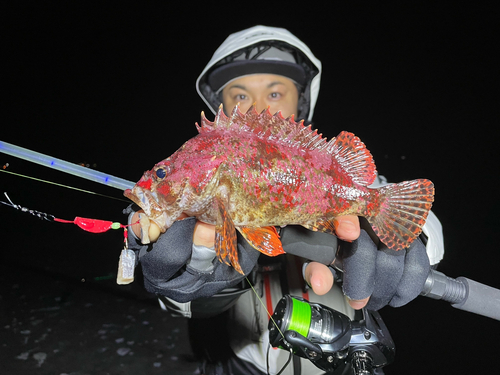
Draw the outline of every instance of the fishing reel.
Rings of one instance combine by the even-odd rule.
[[[316,366],[326,372],[336,374],[352,374],[361,375],[376,374],[377,369],[389,364],[394,360],[395,352],[395,347],[387,328],[377,312],[363,309],[356,311],[355,319],[351,321],[347,316],[324,305],[309,302],[302,298],[285,295],[278,303],[272,317],[269,322],[269,341],[271,345],[292,352],[296,355],[308,359]]]

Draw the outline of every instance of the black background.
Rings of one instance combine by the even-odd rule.
[[[359,135],[373,155],[379,171],[392,182],[422,177],[431,179],[437,188],[434,209],[444,228],[446,253],[439,270],[452,277],[464,276],[500,289],[497,240],[498,184],[498,29],[499,15],[494,6],[459,6],[451,1],[412,3],[364,2],[334,3],[326,8],[309,1],[294,8],[251,3],[244,6],[217,3],[186,7],[159,2],[145,6],[124,2],[88,3],[18,2],[16,6],[2,7],[1,140],[75,163],[88,163],[98,170],[136,182],[145,170],[174,152],[185,140],[197,134],[194,125],[203,109],[211,119],[212,115],[195,92],[195,81],[217,47],[231,33],[258,24],[287,28],[305,42],[323,63],[321,90],[315,113],[315,125],[328,139],[344,129]],[[500,335],[500,322],[454,309],[445,303],[420,297],[401,309],[385,308],[381,312],[397,345],[396,362],[385,370],[387,374],[455,373],[468,374],[495,368],[496,344],[491,340]],[[3,205],[0,209],[2,228],[1,262],[13,271],[25,267],[61,274],[79,280],[114,273],[121,244],[121,232],[91,235],[74,226],[44,222]],[[121,212],[126,203],[0,173],[0,186],[15,203],[66,219],[78,216],[125,222]],[[122,198],[119,191],[0,154],[0,164],[10,163],[7,170]]]

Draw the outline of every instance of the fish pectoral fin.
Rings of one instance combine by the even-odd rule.
[[[322,232],[331,234],[336,235],[336,229],[338,224],[337,223],[335,219],[329,219],[331,220],[318,221],[311,223],[303,224],[302,226],[309,230]]]
[[[235,226],[224,205],[221,199],[217,199],[215,200],[217,216],[215,232],[215,251],[220,261],[225,263],[226,265],[233,266],[238,273],[244,274],[243,270],[242,270],[238,260],[237,243],[237,236]]]
[[[250,245],[260,252],[268,256],[275,256],[286,253],[284,251],[276,229],[274,226],[268,226],[266,227],[239,227],[237,228]]]

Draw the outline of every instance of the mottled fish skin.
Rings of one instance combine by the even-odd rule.
[[[188,141],[173,155],[157,164],[151,171],[146,172],[133,189],[124,194],[142,207],[146,213],[164,231],[184,212],[204,222],[216,225],[216,250],[221,260],[232,265],[240,272],[237,255],[235,228],[239,230],[254,247],[269,256],[283,253],[277,234],[267,227],[295,224],[311,229],[334,233],[334,217],[351,214],[366,217],[379,237],[390,249],[405,249],[420,233],[433,201],[434,189],[432,183],[424,179],[404,182],[377,189],[367,188],[376,179],[376,169],[371,155],[359,138],[351,133],[343,132],[328,142],[318,133],[291,118],[284,119],[279,112],[272,116],[267,109],[259,114],[253,107],[243,115],[237,106],[228,118],[220,107],[214,122],[207,121],[203,113],[198,135]]]

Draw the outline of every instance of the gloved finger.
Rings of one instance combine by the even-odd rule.
[[[152,241],[150,241],[149,232],[151,224],[151,223],[147,215],[141,212],[140,214],[139,212],[139,219],[141,230],[140,229],[141,238],[141,242],[144,244],[148,244]]]
[[[141,244],[147,244],[156,241],[161,233],[160,229],[157,224],[150,220],[149,219],[142,209],[138,211],[133,211],[131,207],[130,207],[123,211],[129,214],[128,220],[129,228],[129,236],[131,235],[136,238],[140,240]]]
[[[349,300],[348,302],[351,307],[356,310],[359,310],[366,306],[368,304],[370,297],[365,298],[360,300]]]
[[[140,218],[142,241],[144,244],[152,242],[154,242],[158,239],[161,234],[161,231],[159,226],[153,221],[149,220],[149,218],[144,214],[140,214]],[[147,228],[143,228],[143,222],[146,223],[146,227]],[[148,226],[147,222],[150,222]],[[146,239],[149,242],[145,242]],[[143,218],[146,217],[146,219]]]
[[[309,259],[314,255],[314,261],[319,262],[326,265],[330,265],[335,259],[337,248],[337,237],[328,233],[311,231],[301,226],[295,225],[289,225],[281,229],[280,234],[280,238],[283,248],[286,253],[302,257],[302,258]]]
[[[362,300],[372,295],[375,283],[375,265],[377,258],[377,247],[365,230],[361,230],[360,236],[354,242],[341,242],[340,253],[340,257],[342,258],[344,274],[343,277],[343,291],[346,296],[352,300]]]
[[[200,221],[197,221],[194,232],[193,237],[193,244],[203,246],[210,248],[214,246],[215,240],[215,225],[211,225]]]
[[[331,269],[325,265],[317,262],[310,262],[306,267],[304,273],[304,277],[309,286],[313,289],[314,293],[318,295],[323,295],[327,293],[332,288],[334,280],[334,276]]]
[[[214,268],[213,263],[216,253],[213,246],[211,248],[204,246],[200,246],[193,243],[192,248],[192,253],[191,258],[188,262],[187,267],[192,268],[195,272],[202,273],[207,273],[212,272]]]
[[[146,283],[146,276],[145,281],[146,289],[150,292],[160,294],[179,302],[186,302],[203,297],[210,297],[226,288],[233,286],[240,282],[246,277],[231,267],[217,260],[213,260],[213,272],[198,272],[194,267],[187,267],[185,272],[169,280],[165,278],[156,280],[155,284],[151,283]],[[256,264],[260,253],[247,243],[238,232],[238,253],[240,265],[246,276],[252,271]]]
[[[377,253],[377,258],[375,264],[376,275],[375,276],[375,283],[372,295],[367,305],[367,308],[373,310],[378,310],[387,305],[394,296],[404,274],[404,268],[406,253],[405,249],[397,251],[389,249],[384,245]]]
[[[403,275],[395,293],[389,304],[394,307],[399,307],[404,305],[416,298],[421,293],[430,270],[430,263],[425,246],[418,237],[406,252]]]
[[[196,222],[196,218],[190,218],[180,221],[176,221],[154,244],[147,246],[142,246],[139,253],[139,259],[141,263],[145,281],[154,284],[161,280],[165,280],[170,278],[185,265],[191,256],[192,250],[192,238],[194,227]]]
[[[349,242],[355,240],[359,237],[360,233],[360,226],[359,217],[355,215],[347,215],[343,216],[340,216],[335,219],[335,226],[336,224],[335,231],[338,238]]]

